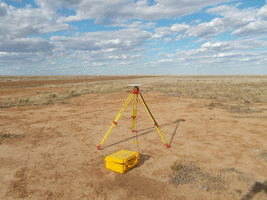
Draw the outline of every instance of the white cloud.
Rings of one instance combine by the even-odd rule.
[[[179,33],[186,30],[190,28],[190,26],[186,24],[173,24],[173,25],[170,29],[170,31],[175,33]]]
[[[248,8],[242,10],[238,10],[235,6],[222,5],[220,6],[219,6],[206,10],[206,12],[216,14],[218,14],[224,17],[223,20],[224,24],[230,25],[231,27],[236,28],[247,25],[247,24],[256,20],[257,10],[258,9]]]
[[[176,41],[174,38],[165,38],[164,41],[166,44]]]
[[[104,26],[111,27],[109,26],[114,27],[119,27],[134,28],[151,29],[155,28],[157,24],[155,23],[157,22],[149,22],[145,23],[142,21],[134,21],[130,23],[129,24],[129,20],[121,19],[115,19],[113,20],[109,20],[108,24]]]
[[[24,64],[43,62],[48,58],[53,55],[54,44],[37,36],[40,35],[63,30],[71,30],[74,28],[68,24],[64,23],[60,23],[51,21],[51,17],[54,17],[53,12],[49,11],[44,11],[40,8],[34,9],[29,5],[24,8],[15,9],[16,8],[5,3],[0,3],[0,10],[1,14],[5,14],[1,16],[0,25],[0,52],[2,52],[0,61],[0,65],[11,65],[15,63],[23,65]],[[34,35],[35,37],[28,38],[26,37]]]
[[[69,9],[73,9],[75,8],[83,2],[85,1],[83,0],[56,0],[58,1],[52,0],[35,0],[35,3],[41,7],[43,9],[57,9],[63,6]]]
[[[52,36],[50,39],[55,46],[54,52],[59,52],[63,54],[69,54],[70,58],[78,58],[82,60],[92,60],[96,61],[113,60],[120,60],[135,59],[141,57],[135,52],[142,51],[141,47],[145,42],[151,38],[152,34],[151,32],[146,31],[139,29],[122,29],[124,30],[112,31],[106,31],[98,32],[86,33],[77,37]],[[72,54],[69,53],[72,52]]]
[[[3,3],[0,2],[0,17],[2,17],[6,15],[7,14],[7,10],[6,9],[7,5]]]
[[[201,67],[226,66],[232,66],[239,65],[241,61],[244,68],[246,66],[248,67],[260,65],[259,64],[263,66],[267,64],[266,56],[267,54],[267,41],[262,40],[250,39],[243,40],[239,39],[241,40],[222,42],[213,42],[215,43],[208,42],[204,43],[201,47],[197,49],[187,50],[182,50],[180,49],[176,50],[176,54],[168,54],[164,52],[159,53],[158,56],[164,57],[166,58],[162,58],[162,61],[172,58],[172,65],[177,66],[197,66]]]
[[[250,9],[238,10],[235,6],[222,5],[209,9],[205,11],[209,13],[221,15],[222,17],[218,17],[214,19],[209,22],[201,23],[196,26],[194,26],[188,30],[187,29],[186,35],[190,37],[199,37],[203,39],[201,40],[214,37],[228,31],[232,31],[236,29],[241,28],[247,25],[256,20],[256,16],[257,10]],[[241,30],[233,33],[237,35],[238,32],[241,32]]]
[[[161,63],[172,62],[174,60],[170,59],[161,59],[157,62]]]
[[[221,6],[217,6],[212,8],[207,9],[206,12],[215,14],[219,14],[223,16],[228,15],[230,14],[238,11],[236,7],[235,6],[223,5],[219,5]]]
[[[240,55],[240,53],[238,52],[229,52],[225,53],[219,53],[216,55],[214,55],[214,57],[225,58],[234,58]]]
[[[213,53],[231,51],[248,51],[256,49],[262,49],[267,48],[267,41],[254,39],[249,39],[243,40],[239,39],[241,40],[222,42],[217,42],[213,43],[209,42],[203,44],[198,50],[198,51],[208,53]]]
[[[267,30],[267,23],[264,19],[267,15],[267,9],[266,5],[261,8],[260,10],[258,9],[248,8],[241,10],[239,10],[233,6],[222,5],[222,6],[215,7],[207,10],[207,12],[215,14],[218,14],[224,17],[221,21],[221,25],[220,25],[225,32],[229,30],[234,32],[232,32],[232,34],[238,36],[252,36],[263,35],[261,34],[267,35],[266,28]]]
[[[148,22],[140,26],[138,27],[140,28],[147,29],[151,29],[156,27],[156,23],[154,22]]]
[[[152,37],[157,40],[161,39],[161,38],[171,34],[177,34],[187,30],[191,27],[190,26],[184,23],[180,24],[173,24],[172,27],[163,27],[157,28],[155,29],[155,33]]]
[[[77,21],[85,19],[96,19],[96,23],[102,23],[104,19],[128,19],[151,20],[167,19],[173,17],[179,17],[194,13],[195,12],[201,11],[204,7],[232,1],[233,0],[212,0],[208,1],[204,0],[199,0],[196,4],[194,0],[179,1],[173,0],[155,0],[153,5],[149,5],[149,0],[138,0],[140,1],[131,0],[127,1],[123,0],[112,0],[108,1],[102,0],[95,1],[87,0],[83,0],[78,3],[74,4],[72,8],[74,8],[76,12],[76,16],[61,17],[58,19],[60,22],[65,21]],[[58,0],[56,4],[53,0],[45,1],[38,0],[39,4],[45,7],[52,7],[56,5],[66,4],[68,8],[70,6],[66,0]]]
[[[152,66],[158,66],[156,65],[161,66],[165,66],[172,65],[176,64],[175,60],[171,59],[160,59],[160,60],[152,62]]]
[[[201,45],[201,49],[212,50],[219,50],[221,51],[226,48],[228,49],[231,48],[230,45],[232,43],[228,42],[217,42],[212,44],[211,42],[206,42],[208,43],[203,43],[205,44]]]
[[[190,25],[191,24],[196,23],[200,23],[201,21],[201,19],[196,20],[191,21]]]
[[[41,9],[37,8],[38,9],[33,9],[28,7],[24,8],[17,9],[4,3],[1,3],[1,7],[5,9],[6,12],[5,16],[1,17],[0,24],[0,40],[4,40],[9,41],[15,38],[24,38],[30,35],[40,35],[52,32],[60,31],[65,30],[71,30],[75,28],[69,25],[70,24],[55,22],[51,21],[51,17],[53,17],[53,13],[48,14]]]
[[[7,41],[0,41],[0,52],[19,52],[23,53],[38,52],[51,52],[54,47],[54,45],[50,42],[48,42],[43,39],[39,37],[35,37],[37,38],[17,38]]]
[[[199,24],[196,26],[191,27],[190,29],[186,31],[185,35],[186,35],[189,37],[199,37],[208,38],[213,37],[227,31],[229,29],[223,21],[224,20],[220,18],[216,18],[212,20],[212,21]]]
[[[267,36],[267,21],[255,21],[257,22],[252,22],[248,24],[245,26],[239,28],[232,32],[234,33],[231,34],[235,35],[240,36],[250,36],[263,35]]]
[[[258,13],[257,15],[260,17],[264,18],[265,20],[267,17],[267,5],[266,5],[262,7],[261,8]]]
[[[197,25],[190,26],[186,24],[179,25],[177,32],[171,30],[176,30],[176,26],[175,24],[171,27],[164,27],[156,28],[153,37],[154,39],[159,40],[163,37],[167,36],[171,34],[177,34],[180,26],[185,29],[181,29],[186,32],[181,34],[176,38],[164,38],[165,43],[168,43],[176,41],[186,37],[196,37],[201,38],[197,41],[199,42],[204,40],[208,40],[229,31],[231,31],[233,35],[241,37],[245,36],[245,37],[249,36],[252,37],[260,35],[267,36],[267,21],[262,19],[265,14],[266,5],[259,9],[247,8],[242,10],[238,10],[235,6],[223,5],[207,9],[205,12],[221,16],[213,19],[209,22],[200,23]]]

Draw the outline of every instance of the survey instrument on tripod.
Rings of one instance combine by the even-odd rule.
[[[101,147],[109,135],[111,131],[117,123],[121,116],[124,111],[132,99],[133,99],[132,116],[132,132],[135,132],[135,126],[137,113],[138,97],[140,98],[153,123],[162,139],[167,148],[171,147],[167,144],[167,143],[158,126],[158,125],[150,111],[142,95],[139,90],[139,87],[143,85],[139,84],[130,84],[129,86],[133,87],[133,89],[131,93],[121,109],[119,113],[113,122],[111,126],[104,137],[99,146],[97,146],[97,149],[100,150],[101,148]]]

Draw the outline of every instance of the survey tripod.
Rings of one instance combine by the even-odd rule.
[[[133,89],[131,93],[121,109],[119,113],[113,122],[111,126],[107,132],[105,136],[101,142],[99,146],[97,146],[97,148],[99,151],[101,147],[109,135],[111,131],[117,123],[121,116],[124,111],[132,99],[133,99],[132,112],[132,132],[135,132],[135,125],[137,113],[138,98],[139,96],[141,100],[153,123],[161,137],[164,143],[167,147],[168,148],[170,147],[167,143],[159,128],[157,123],[151,113],[142,95],[139,90],[139,86],[143,86],[140,84],[131,84],[128,86],[133,86]]]

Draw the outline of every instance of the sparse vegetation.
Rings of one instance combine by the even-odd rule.
[[[202,172],[199,167],[194,166],[191,162],[191,164],[181,163],[176,162],[171,165],[171,168],[173,172],[173,173],[170,179],[169,178],[169,183],[175,185],[175,187],[182,184],[198,184],[198,188],[206,191],[215,189],[216,190],[222,190],[226,189],[226,184],[228,183],[226,177],[221,174],[221,173],[213,175],[206,173]]]
[[[77,92],[73,90],[69,91],[64,91],[66,92],[56,94],[52,92],[44,92],[43,94],[37,93],[39,94],[29,97],[25,98],[21,98],[21,99],[17,97],[11,98],[6,98],[0,102],[0,108],[7,108],[17,106],[22,106],[41,105],[51,105],[55,103],[65,103],[65,100],[68,100],[74,97],[81,96],[82,94]]]
[[[64,104],[68,103],[66,101],[70,100],[71,98],[80,96],[84,94],[95,93],[102,93],[102,94],[114,92],[119,92],[125,89],[129,89],[129,84],[132,83],[132,79],[127,80],[109,81],[101,81],[90,83],[84,83],[68,84],[73,88],[60,93],[50,92],[37,92],[26,98],[12,97],[8,97],[3,99],[0,103],[0,108],[7,108],[17,106],[21,106],[42,105],[51,105],[57,103]],[[46,85],[42,87],[45,87],[66,87],[67,83],[63,85]]]
[[[7,139],[22,138],[26,136],[23,134],[19,135],[15,134],[11,134],[6,132],[0,132],[0,143],[1,145],[2,140]]]
[[[265,161],[267,164],[267,151],[264,151],[260,153],[259,156],[259,157]]]
[[[191,76],[193,77],[185,76],[177,77],[173,76],[166,79],[155,84],[154,90],[163,92],[168,93],[174,95],[191,97],[195,98],[214,99],[218,101],[226,102],[233,101],[248,101],[260,103],[261,102],[267,102],[267,93],[265,89],[267,85],[267,81],[266,78],[245,76],[235,77],[227,76],[223,77],[209,76],[210,77],[202,76]]]
[[[183,184],[197,184],[199,189],[207,191],[212,190],[227,190],[230,183],[233,178],[239,181],[241,181],[249,183],[254,181],[254,177],[253,174],[247,174],[235,169],[236,168],[227,168],[219,171],[219,173],[212,174],[204,172],[202,172],[200,168],[193,165],[193,164],[175,162],[169,167],[172,169],[173,173],[169,180],[169,183],[174,185],[176,187]],[[238,194],[242,193],[242,191],[236,191]],[[230,173],[235,173],[233,174],[228,174]]]
[[[232,105],[224,103],[218,102],[210,102],[212,103],[205,105],[211,108],[215,107],[223,109],[226,109],[228,112],[233,113],[260,113],[264,110],[260,109],[257,109],[255,105],[256,104],[232,104]]]
[[[153,88],[150,89],[153,91],[159,91],[165,93],[166,95],[188,97],[193,98],[208,99],[213,101],[209,107],[216,107],[221,109],[225,109],[230,112],[235,113],[253,113],[262,112],[262,110],[257,108],[256,104],[263,103],[267,103],[267,91],[263,88],[267,88],[267,82],[266,77],[259,77],[241,76],[237,77],[231,76],[190,76],[185,76],[177,77],[173,76],[157,82]]]
[[[64,104],[68,100],[74,97],[80,96],[84,94],[95,93],[108,93],[125,91],[129,93],[130,89],[127,84],[134,83],[139,83],[145,85],[142,88],[143,92],[160,92],[165,95],[207,99],[212,100],[213,101],[205,106],[211,107],[215,107],[226,110],[233,113],[258,113],[262,112],[262,109],[257,108],[257,104],[267,102],[267,92],[265,88],[267,87],[267,81],[265,76],[185,76],[166,76],[140,77],[136,78],[132,76],[128,76],[127,79],[90,82],[82,82],[51,85],[52,84],[37,86],[40,88],[55,88],[68,87],[73,88],[62,93],[48,92],[38,92],[27,98],[14,97],[12,98],[8,97],[0,101],[0,108],[6,108],[16,106],[39,105],[48,105],[58,103]],[[102,78],[98,76],[90,76],[90,78]],[[39,77],[29,77],[36,81]],[[44,77],[40,80],[47,80],[48,78]],[[53,81],[58,77],[51,77]],[[24,78],[20,80],[29,80]],[[62,77],[65,79],[69,77]]]
[[[235,115],[231,117],[238,118],[267,118],[267,115],[251,116],[238,116]]]

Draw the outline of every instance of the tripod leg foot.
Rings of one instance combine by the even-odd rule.
[[[167,143],[165,144],[167,148],[171,148],[170,147]]]
[[[100,150],[101,146],[100,144],[98,147],[97,145],[97,150]]]

